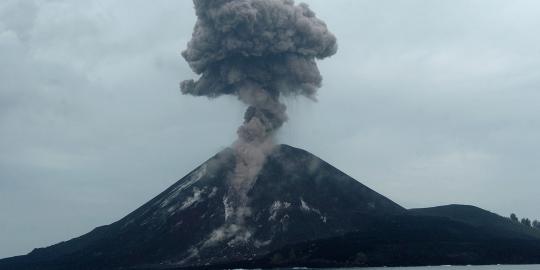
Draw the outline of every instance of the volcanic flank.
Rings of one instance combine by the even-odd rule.
[[[540,263],[540,233],[492,213],[472,206],[449,206],[426,209],[407,210],[374,191],[308,152],[285,145],[278,145],[270,152],[253,185],[249,192],[251,215],[246,215],[241,228],[229,222],[232,210],[228,179],[235,171],[236,162],[234,149],[229,148],[215,155],[153,199],[122,219],[110,225],[99,227],[83,236],[45,248],[36,249],[27,255],[0,260],[0,269],[172,269],[189,267],[205,269],[278,267],[283,266],[356,266],[520,263]]]
[[[363,227],[362,217],[399,214],[405,211],[402,207],[375,192],[308,152],[281,144],[270,153],[253,186],[248,193],[252,215],[246,216],[242,225],[246,228],[242,231],[237,227],[229,227],[228,221],[232,211],[230,199],[228,178],[235,170],[234,150],[227,149],[217,154],[156,197],[124,218],[110,225],[97,228],[84,236],[43,249],[37,249],[28,255],[17,259],[39,269],[48,269],[49,264],[55,266],[49,269],[105,269],[117,267],[152,265],[190,266],[214,264],[255,259],[275,249],[289,244],[338,235]]]

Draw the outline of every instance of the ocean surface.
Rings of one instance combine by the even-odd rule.
[[[497,265],[475,266],[436,266],[414,267],[379,267],[357,268],[325,268],[325,270],[387,270],[540,270],[540,264],[535,265]],[[289,269],[311,269],[309,268],[286,268]]]

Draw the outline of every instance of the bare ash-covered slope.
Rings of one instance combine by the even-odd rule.
[[[241,224],[229,221],[232,210],[228,180],[236,167],[234,153],[230,148],[220,152],[153,199],[124,218],[110,225],[100,227],[83,236],[45,248],[36,249],[27,255],[1,260],[0,269],[113,269],[136,266],[153,267],[158,266],[191,266],[252,260],[287,245],[329,237],[367,228],[374,217],[404,214],[405,209],[367,187],[315,156],[303,150],[284,145],[277,146],[268,157],[248,195],[250,212]]]

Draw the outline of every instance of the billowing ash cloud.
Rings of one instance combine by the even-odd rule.
[[[194,0],[198,18],[191,41],[188,43],[188,47],[182,54],[194,71],[203,76],[197,81],[190,80],[182,82],[182,93],[214,97],[224,94],[239,95],[243,101],[250,102],[253,96],[242,97],[240,93],[242,89],[262,88],[271,99],[277,99],[280,93],[287,94],[301,94],[312,98],[321,83],[321,78],[314,60],[333,55],[337,51],[336,39],[328,30],[324,22],[315,17],[314,13],[304,4],[294,6],[294,1],[282,0]]]
[[[196,12],[198,19],[189,46],[182,54],[194,72],[202,76],[197,80],[186,80],[181,83],[182,93],[198,96],[216,97],[224,94],[237,96],[241,101],[248,105],[243,124],[238,130],[238,139],[234,144],[237,162],[234,176],[231,182],[233,188],[237,191],[235,201],[245,202],[247,193],[272,146],[272,134],[287,120],[285,104],[280,103],[280,96],[301,95],[314,99],[317,90],[321,85],[322,78],[314,60],[332,56],[337,50],[336,38],[327,28],[325,23],[316,17],[306,4],[297,5],[291,0],[194,0]]]

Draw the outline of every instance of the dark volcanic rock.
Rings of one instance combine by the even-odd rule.
[[[276,147],[267,160],[249,194],[251,213],[241,225],[242,239],[237,236],[241,233],[229,233],[239,228],[225,227],[225,221],[230,210],[228,180],[233,173],[235,161],[230,148],[219,153],[187,175],[162,193],[118,222],[98,228],[83,236],[45,248],[35,249],[29,255],[0,260],[0,269],[113,269],[121,267],[143,266],[151,268],[157,266],[192,266],[250,260],[260,257],[274,250],[289,244],[339,235],[368,226],[371,217],[401,214],[407,210],[370,189],[308,152],[285,145]]]
[[[540,230],[536,229],[513,222],[507,218],[474,206],[466,205],[455,205],[449,205],[426,208],[410,209],[409,213],[413,215],[422,216],[429,216],[445,218],[465,223],[484,231],[504,238],[515,239],[526,239],[533,238],[540,239]]]
[[[506,264],[540,264],[540,241],[536,238],[510,237],[505,233],[493,233],[491,227],[478,227],[451,219],[432,216],[404,215],[377,217],[370,220],[371,224],[370,229],[351,232],[340,236],[314,240],[285,246],[253,261],[247,261],[218,266],[214,269],[233,268],[268,268],[300,266],[312,267],[379,266],[415,266],[438,265],[483,265]]]

